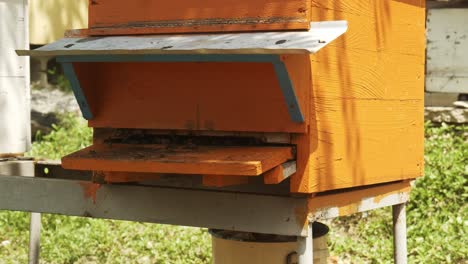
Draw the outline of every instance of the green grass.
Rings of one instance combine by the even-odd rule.
[[[468,146],[467,140],[468,128],[443,125],[438,127],[427,124],[426,129],[426,177],[417,180],[408,209],[408,236],[410,263],[466,263],[468,257],[467,246],[468,211],[467,206]],[[211,263],[211,244],[209,236],[204,229],[104,220],[48,215],[44,215],[41,255],[42,263]],[[392,255],[391,212],[388,208],[365,214],[339,219],[332,222],[331,246],[332,254],[353,263],[391,263]],[[50,135],[39,135],[30,154],[39,157],[55,159],[91,143],[91,131],[82,120],[66,114]],[[27,258],[28,228],[28,213],[2,211],[0,215],[0,263],[25,263]]]
[[[26,154],[38,158],[59,159],[63,156],[90,145],[92,140],[92,129],[88,128],[84,119],[78,118],[72,114],[65,114],[60,117],[61,122],[58,124],[53,124],[52,127],[53,128],[52,132],[46,135],[39,133],[35,136],[36,140],[33,144],[32,150]]]
[[[100,220],[52,215],[43,215],[43,230],[41,240],[41,263],[174,263],[210,263],[210,252],[211,244],[209,236],[204,229],[150,224],[108,220]],[[0,212],[0,241],[11,241],[9,246],[0,246],[0,263],[27,263],[28,228],[28,214],[17,212]]]
[[[41,240],[41,263],[165,263],[211,263],[211,240],[205,229],[172,226],[109,220],[101,220],[53,215],[43,215],[42,223],[43,229]],[[52,133],[45,135],[37,135],[31,151],[29,155],[51,159],[58,159],[62,156],[85,147],[91,143],[92,132],[83,120],[70,115],[63,115],[60,124],[54,125]],[[20,212],[12,212],[0,211],[0,243],[7,240],[10,244],[6,246],[0,246],[0,264],[7,263],[27,263],[27,255],[29,219],[29,214]]]

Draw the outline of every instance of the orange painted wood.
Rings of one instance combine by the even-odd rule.
[[[278,184],[285,180],[286,178],[284,174],[284,170],[283,166],[278,166],[268,171],[263,175],[265,184]]]
[[[295,134],[293,140],[297,145],[297,173],[291,177],[291,192],[309,193],[417,178],[423,174],[423,113],[425,46],[425,0],[400,0],[378,1],[356,0],[343,1],[337,0],[312,0],[312,20],[349,20],[349,29],[346,34],[315,55],[311,55],[312,81],[312,92],[310,100],[310,129],[308,134]]]
[[[306,132],[307,122],[295,123],[290,118],[285,101],[272,65],[267,63],[75,63],[76,71],[95,118],[89,122],[90,127],[198,130],[269,132]],[[287,55],[282,58],[290,71],[291,78],[303,112],[307,121],[308,111],[308,98],[311,90],[310,75],[310,61],[308,55]]]
[[[390,51],[393,53],[406,54],[423,58],[425,54],[426,37],[420,33],[425,31],[425,4],[426,0],[392,0],[378,1],[356,0],[311,0],[311,17],[312,21],[335,20],[347,20],[349,28],[345,35],[329,45],[349,49],[359,49],[373,51]]]
[[[199,32],[236,31],[308,29],[310,20],[310,0],[222,0],[193,0],[175,1],[153,0],[136,0],[132,1],[120,0],[92,0],[89,6],[89,26],[91,35],[119,35],[142,34],[169,33]]]
[[[203,175],[202,179],[202,183],[204,186],[211,187],[223,187],[239,185],[248,184],[249,181],[249,177],[244,176],[226,175]]]
[[[67,169],[115,172],[173,173],[182,174],[202,174],[225,175],[257,176],[270,169],[293,158],[291,147],[222,147],[200,146],[196,147],[155,145],[96,144],[62,158],[62,166]]]
[[[77,71],[96,118],[89,123],[91,127],[166,129],[193,131],[211,131],[290,132],[297,147],[297,173],[291,177],[291,192],[312,193],[416,178],[423,174],[423,114],[425,43],[425,0],[392,0],[380,1],[358,0],[311,0],[309,11],[312,21],[335,20],[346,20],[350,23],[348,32],[315,55],[307,56],[285,56],[284,58],[306,117],[306,124],[296,124],[290,121],[282,95],[270,64],[227,63],[118,63],[76,64]]]
[[[318,192],[336,189],[416,178],[423,174],[423,105],[421,100],[400,101],[396,100],[347,100],[337,99],[329,100],[321,99],[317,104],[317,116],[316,125],[311,128],[310,135],[297,135],[293,141],[297,144],[297,157],[298,173],[291,178],[291,188],[305,192]]]

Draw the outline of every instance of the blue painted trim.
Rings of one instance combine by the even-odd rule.
[[[59,56],[56,60],[64,65],[64,69],[66,76],[70,81],[74,92],[84,116],[88,120],[93,118],[87,102],[73,68],[72,62],[240,62],[263,63],[272,63],[280,85],[291,118],[294,122],[303,123],[305,120],[295,93],[293,85],[286,67],[279,55],[263,54],[172,54],[143,54],[141,55],[91,55]]]
[[[299,123],[303,123],[305,120],[303,115],[291,80],[288,73],[287,68],[283,62],[279,61],[280,62],[273,62],[273,65],[284,97],[287,105],[288,111],[290,116],[293,121]]]
[[[83,117],[88,120],[94,119],[93,118],[93,116],[90,110],[89,105],[85,96],[81,88],[80,83],[78,79],[74,70],[73,65],[71,62],[62,62],[62,66],[64,71],[64,74],[69,81],[74,94],[82,113]]]

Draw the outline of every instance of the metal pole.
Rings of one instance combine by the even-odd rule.
[[[393,227],[394,235],[393,233],[394,241],[394,264],[407,264],[407,239],[406,234],[407,236],[406,219],[406,204],[404,203],[402,204],[398,204],[393,206]]]
[[[314,260],[313,251],[313,222],[310,222],[309,225],[308,236],[306,237],[300,237],[299,239],[298,258],[298,264],[313,264]]]
[[[40,244],[41,222],[41,214],[39,213],[31,213],[30,220],[30,231],[29,252],[29,259],[28,263],[31,264],[39,264]]]

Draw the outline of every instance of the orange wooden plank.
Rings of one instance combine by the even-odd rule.
[[[203,146],[193,147],[181,146],[177,147],[161,145],[133,145],[115,144],[111,145],[97,144],[89,147],[67,156],[62,159],[62,166],[67,169],[103,171],[112,172],[118,171],[124,172],[170,173],[185,174],[201,174],[228,175],[257,176],[270,169],[293,158],[291,147],[221,147]]]
[[[288,69],[302,110],[307,121],[303,123],[295,123],[291,119],[273,67],[267,63],[75,63],[76,71],[95,118],[88,123],[92,127],[201,130],[265,132],[306,132],[308,120],[308,96],[310,92],[310,61],[308,55],[290,55],[282,57]]]
[[[123,35],[143,35],[160,34],[183,33],[191,33],[195,32],[200,33],[234,32],[250,31],[271,31],[308,29],[309,25],[305,22],[287,22],[281,23],[261,24],[263,23],[255,24],[240,23],[238,24],[230,24],[191,26],[186,26],[182,25],[178,27],[153,26],[143,27],[106,27],[92,28],[85,31],[91,36],[100,36]],[[185,23],[189,24],[190,22]]]
[[[278,166],[270,170],[263,174],[264,180],[264,184],[278,184],[282,182],[288,178],[293,174],[295,173],[296,169],[296,162],[289,162]]]
[[[89,6],[89,25],[91,35],[116,35],[194,32],[239,31],[268,30],[295,29],[309,29],[310,0],[290,0],[286,1],[280,0],[222,0],[193,0],[175,1],[153,0],[136,0],[132,1],[120,0],[93,0]]]
[[[278,166],[269,171],[264,174],[264,183],[267,184],[278,184],[282,182],[285,179],[284,174],[284,170],[282,166]]]

